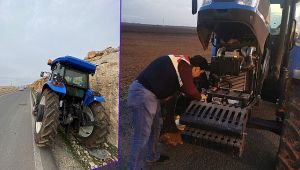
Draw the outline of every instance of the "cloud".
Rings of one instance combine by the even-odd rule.
[[[95,50],[100,50],[110,46],[119,47],[120,25],[120,4],[119,0],[107,0],[103,1],[95,0],[84,1],[80,0],[72,0],[64,1],[60,0],[42,1],[36,0],[20,1],[0,0],[0,49],[1,53],[0,58],[0,85],[8,85],[11,81],[16,85],[29,83],[38,78],[40,71],[49,69],[46,64],[48,58],[55,58],[66,55],[72,55],[82,59],[86,55],[88,51]]]

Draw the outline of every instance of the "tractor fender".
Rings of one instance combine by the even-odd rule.
[[[94,102],[98,102],[100,103],[105,101],[104,97],[103,96],[93,95],[94,91],[93,93],[93,90],[88,89],[86,93],[83,101],[84,105],[89,106],[90,104]]]
[[[43,89],[44,91],[45,88],[49,88],[49,89],[53,90],[53,91],[63,95],[63,96],[66,95],[66,88],[64,84],[62,87],[56,86],[55,87],[52,83],[52,81],[46,81],[48,82],[44,84]]]
[[[299,58],[300,54],[300,46],[299,44],[295,44],[290,54],[289,63],[289,77],[300,80],[300,56]],[[300,37],[299,35],[298,41],[300,41]]]

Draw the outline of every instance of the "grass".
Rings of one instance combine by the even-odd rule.
[[[72,146],[72,144],[68,137],[67,136],[62,130],[63,129],[59,129],[58,131],[60,136],[62,137],[62,139],[68,148],[67,151],[70,152],[71,156],[72,154],[73,159],[77,161],[82,167],[84,169],[89,169],[89,167],[86,162],[84,162],[81,158],[80,160],[79,156],[75,150]]]
[[[115,157],[119,156],[118,155],[118,148],[110,143],[108,143],[108,147],[107,150]]]
[[[80,158],[80,154],[79,156],[76,149],[73,147],[71,142],[67,135],[66,135],[60,128],[59,133],[62,138],[64,142],[67,146],[68,147],[68,151],[70,151],[73,157],[76,161],[82,165],[83,169],[90,169],[90,167],[89,163],[90,161],[94,162],[97,166],[102,166],[105,164],[103,163],[108,164],[114,162],[114,160],[110,158],[109,158],[106,160],[101,160],[91,155],[90,154],[91,160],[90,159],[89,162],[84,161]],[[113,145],[110,143],[108,143],[108,147],[106,148],[105,149],[113,156],[117,158],[118,156],[118,148]],[[78,151],[82,154],[85,154],[86,156],[86,153],[82,153],[82,151]]]

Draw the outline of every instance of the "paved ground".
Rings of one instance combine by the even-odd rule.
[[[180,146],[174,147],[161,144],[160,147],[161,152],[170,156],[171,160],[168,164],[158,164],[150,166],[147,166],[147,169],[160,170],[160,169],[169,170],[186,170],[184,169],[192,170],[202,169],[209,170],[272,170],[275,168],[276,156],[279,144],[279,136],[269,132],[255,129],[249,129],[246,146],[243,156],[239,158],[231,154],[219,152],[218,151],[200,146],[193,145],[186,143]],[[106,167],[102,169],[126,169],[128,155],[131,137],[132,136],[131,121],[131,115],[127,113],[125,105],[126,100],[121,100],[120,117],[120,160],[118,164]],[[263,102],[261,106],[259,107],[260,111],[256,111],[253,115],[271,119],[273,118],[274,104]]]
[[[48,149],[40,149],[36,147],[33,143],[33,137],[31,109],[30,94],[29,89],[24,91],[19,91],[15,93],[0,96],[0,169],[14,170],[18,169],[27,170],[31,170],[35,169],[42,170],[53,170],[57,169],[57,168],[51,155],[52,155]]]

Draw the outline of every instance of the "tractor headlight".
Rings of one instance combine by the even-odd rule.
[[[237,3],[241,5],[251,6],[252,7],[256,7],[259,1],[260,0],[237,0]]]

